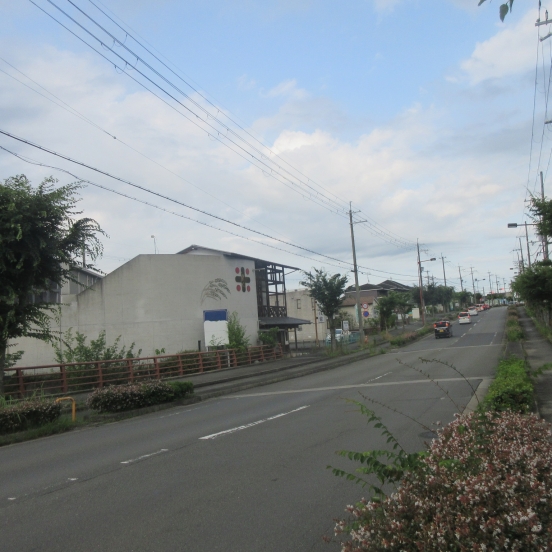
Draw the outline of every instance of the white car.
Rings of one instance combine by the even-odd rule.
[[[338,328],[336,329],[335,330],[335,338],[336,342],[340,342],[342,340],[343,336],[343,330]],[[328,346],[331,342],[331,334],[328,334],[325,341]]]
[[[469,315],[472,316],[478,316],[479,313],[478,312],[477,307],[469,307],[468,310]]]
[[[470,324],[471,322],[471,317],[469,312],[460,312],[458,315],[458,323],[461,324]]]

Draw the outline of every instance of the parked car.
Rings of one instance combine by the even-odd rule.
[[[470,306],[468,309],[468,314],[469,312],[470,316],[478,316],[478,311],[476,307],[474,306]]]
[[[434,323],[434,331],[436,339],[443,337],[453,337],[452,325],[450,321],[443,320]]]
[[[469,312],[460,312],[458,315],[458,320],[459,324],[470,324],[471,322],[471,317]]]

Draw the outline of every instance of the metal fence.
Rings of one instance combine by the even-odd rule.
[[[183,376],[234,367],[250,365],[255,363],[282,358],[283,354],[281,346],[253,346],[243,351],[232,349],[147,357],[60,364],[5,369],[4,384],[5,394],[9,396],[23,398],[38,392],[50,395],[63,395],[69,393],[87,392],[100,387],[153,379],[177,378]]]

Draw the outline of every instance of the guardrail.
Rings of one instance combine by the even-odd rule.
[[[23,398],[37,392],[55,396],[88,391],[109,385],[137,382],[144,380],[174,378],[226,368],[250,365],[254,363],[282,358],[283,352],[280,345],[274,346],[255,346],[243,351],[228,349],[205,352],[197,352],[134,358],[11,368],[5,369],[4,383],[5,395]]]

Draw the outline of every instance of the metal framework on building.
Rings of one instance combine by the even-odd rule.
[[[255,259],[255,265],[257,296],[258,314],[259,318],[263,318],[268,317],[272,318],[287,317],[286,292],[285,281],[284,266]]]

